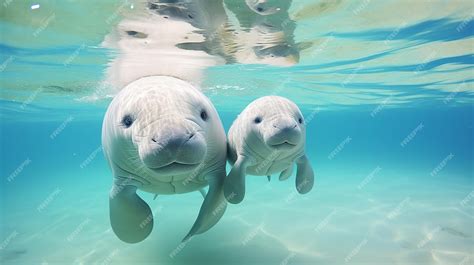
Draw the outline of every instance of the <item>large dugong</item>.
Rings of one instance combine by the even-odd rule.
[[[280,172],[279,180],[284,180],[290,177],[295,163],[297,165],[296,186],[297,191],[302,194],[309,192],[312,188],[314,183],[314,174],[310,163],[305,153],[304,147],[305,143],[305,125],[302,114],[296,104],[285,98],[277,96],[267,96],[258,99],[248,105],[233,123],[228,134],[228,160],[233,166],[225,181],[224,192],[227,200],[232,203],[238,203],[243,200],[245,193],[245,174],[265,176]]]
[[[225,133],[219,116],[211,102],[198,90],[188,83],[177,78],[165,76],[153,76],[139,79],[126,86],[112,101],[105,115],[102,130],[102,142],[105,156],[113,172],[114,180],[109,199],[111,225],[114,232],[121,240],[130,243],[140,242],[149,235],[153,227],[153,216],[150,207],[136,193],[137,189],[156,194],[177,194],[197,191],[209,185],[209,189],[202,205],[196,221],[184,240],[208,230],[217,223],[225,211],[226,203],[223,193],[223,183],[225,178],[226,146]]]

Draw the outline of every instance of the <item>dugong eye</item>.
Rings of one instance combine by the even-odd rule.
[[[257,124],[261,122],[262,121],[261,117],[256,117],[254,120],[255,123]]]
[[[202,110],[200,114],[200,116],[202,119],[202,120],[206,121],[208,119],[208,115],[206,111],[204,110]]]
[[[131,115],[125,115],[122,120],[121,122],[123,126],[126,126],[124,127],[129,128],[132,124],[134,120],[133,119]]]

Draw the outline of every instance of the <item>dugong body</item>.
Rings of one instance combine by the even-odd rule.
[[[302,114],[296,104],[286,98],[275,96],[267,96],[258,99],[248,105],[237,118],[232,125],[228,134],[228,160],[233,166],[225,181],[224,192],[227,200],[232,203],[238,203],[243,200],[245,193],[245,174],[268,176],[275,173],[280,173],[280,181],[291,177],[295,162],[297,166],[296,187],[299,193],[303,194],[308,192],[312,189],[314,182],[314,174],[309,161],[305,154],[305,125]]]
[[[109,199],[111,226],[116,235],[125,242],[134,243],[144,240],[151,232],[153,225],[153,216],[149,206],[136,194],[137,190],[158,194],[177,194],[197,191],[207,186],[209,188],[196,221],[185,239],[204,232],[217,223],[225,211],[226,203],[223,193],[223,183],[225,176],[226,146],[225,133],[218,115],[211,102],[198,90],[188,83],[176,78],[165,76],[153,76],[139,79],[126,86],[113,100],[109,106],[104,118],[102,132],[102,141],[104,152],[114,176],[114,180]]]

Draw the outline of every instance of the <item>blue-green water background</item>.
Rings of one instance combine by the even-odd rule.
[[[311,30],[330,18],[340,18],[334,24],[344,24],[344,11],[332,11],[316,18],[301,15],[299,39],[313,42],[313,49],[302,54],[299,65],[284,68],[258,65],[226,65],[208,69],[203,91],[216,105],[226,130],[244,106],[260,96],[273,93],[288,97],[299,104],[308,123],[306,149],[316,174],[316,185],[312,193],[302,196],[295,192],[294,176],[285,182],[278,181],[276,175],[269,183],[265,177],[248,177],[248,193],[243,203],[229,206],[225,215],[216,227],[182,245],[181,240],[193,223],[202,202],[200,193],[153,198],[152,194],[140,193],[155,211],[155,227],[149,238],[142,243],[131,245],[119,241],[111,231],[108,219],[108,193],[113,178],[101,151],[100,135],[102,118],[110,98],[91,101],[82,99],[95,93],[108,60],[116,56],[113,51],[99,47],[100,38],[108,31],[99,27],[94,34],[60,36],[65,32],[46,29],[42,36],[30,44],[21,35],[29,35],[36,28],[16,22],[2,10],[0,56],[2,62],[8,62],[1,72],[0,131],[0,259],[2,264],[471,264],[474,260],[474,227],[473,64],[473,41],[472,3],[456,1],[457,8],[447,14],[436,11],[448,6],[442,1],[427,4],[432,12],[414,22],[405,15],[406,25],[396,30],[400,22],[387,25],[373,23],[352,31],[329,27]],[[83,44],[87,43],[72,64],[66,66],[62,63]],[[94,24],[92,19],[82,26],[91,30]],[[389,45],[379,48],[392,33]],[[368,9],[384,9],[382,3]],[[59,12],[55,21],[62,21]]]

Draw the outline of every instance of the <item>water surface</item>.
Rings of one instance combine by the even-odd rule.
[[[165,9],[151,8],[149,2],[81,1],[37,1],[38,9],[29,2],[5,1],[0,5],[0,120],[0,177],[0,259],[2,264],[430,264],[471,264],[474,260],[474,239],[473,52],[473,5],[467,1],[292,1],[269,1],[262,14],[254,11],[259,7],[230,1],[205,7],[214,12],[212,18],[192,4],[181,10],[170,4]],[[169,69],[187,69],[182,78],[198,85],[215,105],[227,130],[240,111],[255,98],[271,94],[288,97],[300,106],[307,122],[307,152],[316,173],[316,186],[312,192],[303,196],[296,194],[293,177],[280,183],[275,175],[269,183],[265,177],[248,177],[248,193],[242,204],[229,206],[224,217],[214,228],[184,244],[180,242],[194,221],[203,200],[198,192],[153,199],[153,194],[140,193],[155,212],[155,228],[144,242],[132,245],[119,241],[110,229],[107,199],[113,178],[102,153],[100,137],[102,119],[108,104],[127,79]],[[154,32],[167,33],[169,43],[161,40]],[[171,67],[150,67],[156,64],[162,59]],[[145,40],[158,46],[144,48]]]

